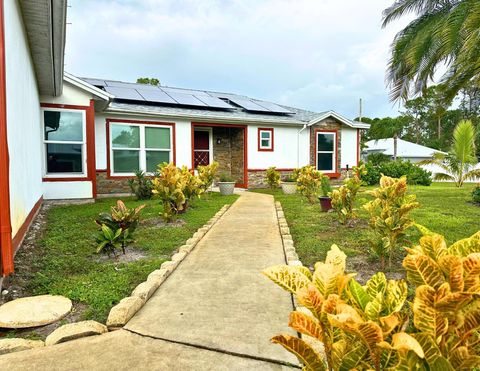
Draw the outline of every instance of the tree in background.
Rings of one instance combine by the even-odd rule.
[[[160,84],[160,80],[156,78],[142,77],[139,78],[138,77],[136,82],[140,84],[147,84],[155,86],[159,86]]]
[[[417,17],[395,36],[391,49],[391,56],[388,66],[387,79],[391,92],[391,100],[407,100],[411,95],[415,95],[425,90],[439,67],[446,66],[446,71],[442,78],[445,85],[445,93],[447,97],[452,98],[472,80],[477,87],[480,80],[480,31],[480,2],[476,0],[397,0],[383,12],[383,27],[404,16],[413,13]]]
[[[388,117],[380,119],[376,119],[372,120],[370,129],[368,133],[369,137],[376,140],[386,138],[393,138],[394,148],[394,160],[398,159],[397,158],[397,147],[398,139],[406,129],[409,123],[408,117],[404,116],[399,116],[395,118]]]
[[[461,187],[466,180],[475,180],[480,178],[480,169],[474,169],[478,162],[475,149],[475,141],[476,135],[475,128],[470,120],[464,120],[459,122],[454,131],[453,136],[453,144],[451,150],[446,154],[436,152],[432,159],[423,161],[419,164],[432,164],[441,168],[444,172],[437,173],[433,176],[435,180],[441,180],[454,181],[457,187]]]

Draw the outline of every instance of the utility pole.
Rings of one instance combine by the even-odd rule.
[[[362,122],[362,98],[359,98],[359,122]]]

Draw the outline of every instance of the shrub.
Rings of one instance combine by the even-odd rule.
[[[385,266],[385,257],[388,253],[389,259],[389,266],[391,266],[392,253],[398,248],[404,237],[407,229],[414,225],[414,221],[409,215],[410,211],[420,206],[415,200],[416,196],[407,194],[407,183],[405,175],[399,179],[383,176],[380,180],[380,187],[368,193],[376,198],[362,207],[370,214],[369,226],[374,231],[374,238],[371,242],[372,246],[372,251],[380,258],[382,270]]]
[[[174,220],[178,213],[184,209],[186,198],[184,192],[186,184],[186,180],[181,171],[172,163],[168,164],[164,163],[159,166],[159,176],[153,180],[153,194],[161,200],[163,207],[163,211],[162,216],[166,223]]]
[[[273,189],[279,186],[280,182],[280,172],[278,172],[274,166],[272,167],[267,168],[266,172],[266,176],[267,182],[270,188]]]
[[[328,176],[324,175],[323,175],[321,179],[321,186],[322,196],[327,197],[329,197],[329,195],[332,191],[332,188],[330,183],[330,179]]]
[[[358,167],[353,167],[353,176],[345,180],[343,185],[339,188],[331,192],[332,206],[333,210],[336,212],[338,219],[341,224],[345,224],[356,217],[356,213],[354,207],[356,196],[361,186],[362,182],[360,177],[366,172],[364,164]]]
[[[369,163],[373,165],[373,166],[377,166],[387,162],[393,161],[392,160],[391,156],[386,155],[382,153],[372,153],[367,156],[367,163]]]
[[[210,164],[205,166],[198,166],[197,168],[198,176],[200,181],[200,185],[203,191],[206,192],[212,187],[217,171],[219,164],[215,161]]]
[[[280,344],[296,356],[304,366],[304,370],[390,369],[419,370],[453,370],[473,369],[480,366],[480,295],[480,231],[471,237],[457,242],[448,248],[442,235],[426,234],[420,240],[419,245],[406,249],[407,253],[403,263],[407,276],[408,283],[416,287],[411,311],[406,310],[407,286],[403,280],[386,280],[384,273],[377,273],[363,286],[353,278],[354,274],[345,274],[346,256],[334,244],[328,253],[325,262],[318,262],[313,273],[305,267],[279,265],[267,268],[263,273],[281,287],[295,295],[299,304],[305,307],[310,313],[294,310],[290,315],[289,327],[308,337],[303,339],[290,335],[279,335],[272,338],[272,342]]]
[[[184,179],[184,185],[183,192],[187,201],[190,201],[194,199],[199,197],[203,192],[202,183],[198,176],[196,176],[185,166],[183,166],[180,171],[182,176]]]
[[[425,170],[419,166],[408,161],[396,160],[398,161],[391,161],[378,164],[367,162],[366,167],[367,173],[362,176],[362,181],[369,185],[374,185],[378,184],[382,174],[394,178],[399,178],[402,176],[406,176],[408,185],[423,185],[428,186],[432,184],[431,173]]]
[[[229,174],[224,172],[222,172],[219,177],[219,181],[222,182],[232,182],[234,181],[233,177]]]
[[[323,174],[312,166],[304,166],[298,170],[297,183],[297,188],[300,193],[306,197],[310,204],[314,204],[317,200],[321,185]]]
[[[293,173],[285,175],[282,179],[283,182],[296,183],[297,181],[298,176],[294,171]]]
[[[141,210],[146,206],[142,205],[136,208],[127,208],[122,200],[118,200],[115,206],[111,207],[111,213],[101,213],[94,222],[101,227],[97,241],[99,244],[97,251],[113,252],[117,246],[116,243],[119,243],[124,254],[127,243],[132,242],[133,234],[139,223]]]
[[[472,196],[473,202],[478,203],[480,203],[480,185],[478,186],[476,186],[472,192]]]
[[[141,171],[135,171],[135,179],[129,179],[128,182],[132,192],[138,200],[147,200],[152,198],[152,191],[153,187],[151,179],[145,176],[145,172]]]

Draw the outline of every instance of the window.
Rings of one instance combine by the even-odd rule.
[[[258,131],[258,150],[261,151],[273,151],[273,146],[274,142],[273,135],[273,128],[259,128]]]
[[[335,164],[336,160],[336,132],[316,132],[316,164],[317,170],[328,173],[336,173],[336,168]]]
[[[139,124],[110,123],[110,144],[111,174],[124,176],[133,175],[135,171],[141,170],[150,173],[156,172],[158,164],[172,161],[172,138],[171,127],[167,126]]]
[[[61,175],[76,176],[84,176],[86,172],[85,135],[86,128],[85,111],[81,110],[53,109],[43,109],[43,116],[44,145],[45,161],[45,170],[46,176],[57,176]]]

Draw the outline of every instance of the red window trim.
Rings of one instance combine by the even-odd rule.
[[[87,181],[92,181],[92,197],[96,199],[97,193],[95,167],[96,167],[95,146],[95,117],[94,100],[91,98],[89,106],[63,104],[47,103],[42,103],[39,105],[43,108],[66,109],[77,110],[81,110],[85,111],[86,125],[86,143],[87,171],[87,177],[69,177],[61,176],[57,177],[53,175],[47,177],[43,177],[43,182],[57,182],[66,181],[70,182]]]
[[[110,154],[110,123],[116,123],[114,122],[123,123],[127,123],[150,125],[155,125],[170,126],[172,129],[172,146],[173,164],[177,165],[176,164],[176,127],[175,123],[170,122],[166,122],[143,120],[120,119],[112,118],[106,118],[106,137],[107,159],[107,167],[106,171],[107,175],[107,179],[129,179],[134,178],[130,175],[121,176],[117,175],[112,175],[111,163]]]
[[[326,175],[330,177],[339,177],[340,175],[339,170],[338,172],[339,167],[338,158],[339,139],[338,130],[333,130],[315,129],[314,132],[314,163],[315,169],[319,169],[317,167],[317,134],[320,133],[334,133],[335,135],[335,145],[334,149],[335,157],[335,168],[331,171],[327,171],[319,170]]]
[[[238,128],[243,128],[244,130],[244,183],[234,185],[237,187],[244,188],[248,188],[248,126],[239,124],[219,124],[215,123],[195,122],[191,122],[191,165],[193,168],[194,160],[194,131],[195,127],[222,127],[227,128],[231,127]]]
[[[272,128],[258,128],[257,134],[258,146],[258,151],[261,152],[273,152],[274,150],[274,129]],[[268,131],[271,133],[270,144],[270,148],[261,148],[261,132],[264,131]]]

